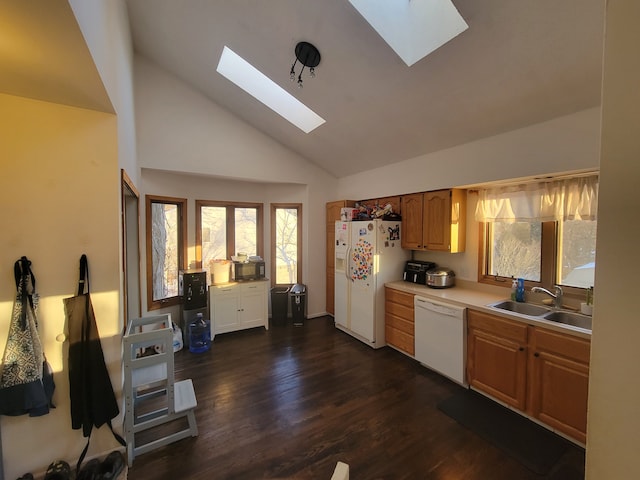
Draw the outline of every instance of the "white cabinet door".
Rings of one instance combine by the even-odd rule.
[[[212,322],[212,334],[231,332],[247,328],[262,326],[268,329],[268,302],[266,282],[248,282],[240,284],[217,285],[210,287],[210,299]]]
[[[239,325],[239,314],[240,309],[239,298],[236,296],[221,296],[216,298],[215,299],[215,303],[212,305],[214,314],[214,333],[221,333],[236,330]]]
[[[239,294],[241,289],[236,285],[227,285],[223,286],[218,285],[210,287],[210,304],[212,319],[212,328],[214,334],[227,332],[237,330],[239,325],[240,301]]]
[[[267,320],[266,301],[265,303],[266,296],[265,292],[266,290],[264,282],[245,284],[241,286],[241,322],[242,326],[248,328],[256,326],[262,326],[267,324]]]

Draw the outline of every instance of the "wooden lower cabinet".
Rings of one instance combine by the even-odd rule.
[[[509,405],[524,411],[526,402],[527,360],[526,348],[527,344],[527,325],[472,310],[468,310],[467,362],[467,380],[471,386],[485,392]]]
[[[586,442],[587,409],[589,374],[590,344],[589,340],[536,327],[530,327],[530,349],[528,411],[531,416],[583,443]]]
[[[387,344],[396,348],[412,356],[415,354],[414,310],[414,295],[390,288],[385,287],[385,339]]]
[[[582,443],[586,442],[586,432],[590,341],[576,336],[495,316],[482,312],[468,310],[467,363],[467,380],[471,386],[539,420],[553,429]]]

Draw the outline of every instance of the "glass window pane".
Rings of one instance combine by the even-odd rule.
[[[227,233],[226,228],[226,207],[210,206],[201,206],[201,213],[202,251],[202,262],[203,268],[208,269],[211,260],[218,259],[228,259],[226,244]]]
[[[559,250],[561,254],[561,261],[558,266],[558,276],[561,280],[561,285],[584,288],[588,288],[594,285],[596,238],[597,221],[572,220],[561,222],[559,237]]]
[[[257,208],[243,208],[235,207],[235,253],[240,252],[245,253],[248,255],[257,255]]]
[[[298,250],[297,241],[298,235],[297,208],[276,208],[276,215],[275,247],[276,255],[276,275],[275,284],[288,284],[297,283],[297,264],[298,260],[297,255]]]
[[[542,224],[538,222],[522,222],[506,223],[496,222],[489,224],[491,236],[491,247],[489,254],[488,275],[497,276],[521,278],[532,281],[541,281],[541,242]]]
[[[179,242],[179,208],[177,204],[151,203],[152,225],[152,253],[153,301],[178,296]]]

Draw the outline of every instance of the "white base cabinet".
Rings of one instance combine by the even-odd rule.
[[[233,283],[210,286],[210,302],[212,335],[263,326],[268,330],[268,290],[266,281],[256,281],[244,283]]]

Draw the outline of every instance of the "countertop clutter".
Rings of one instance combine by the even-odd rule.
[[[397,290],[412,294],[443,301],[455,305],[469,308],[529,324],[543,326],[550,329],[584,338],[591,339],[591,331],[589,330],[535,317],[526,317],[489,307],[490,304],[508,299],[508,292],[500,293],[485,291],[475,288],[475,283],[458,280],[457,286],[445,289],[434,289],[426,286],[403,281],[388,282],[384,286]]]

